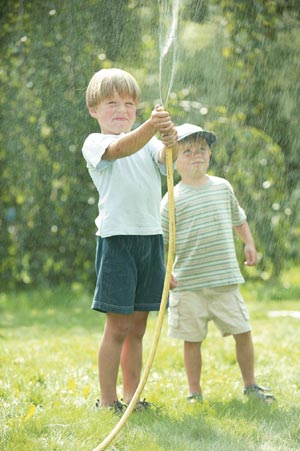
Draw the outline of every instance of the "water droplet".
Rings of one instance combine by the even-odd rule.
[[[269,181],[264,181],[262,185],[263,188],[265,189],[269,189],[271,186],[271,182]]]
[[[90,205],[94,205],[95,203],[95,198],[94,197],[90,197],[88,200],[88,204]]]
[[[280,210],[280,204],[278,203],[273,203],[272,208],[274,208],[272,209],[276,211]]]
[[[287,208],[289,207],[285,208],[284,213],[288,216],[289,216],[293,213],[292,212],[291,208]]]

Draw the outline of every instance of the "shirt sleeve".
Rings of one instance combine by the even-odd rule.
[[[85,159],[87,163],[87,168],[99,169],[103,169],[108,166],[112,164],[113,161],[103,160],[102,161],[102,157],[110,143],[111,143],[118,139],[120,135],[104,135],[100,133],[93,133],[88,136],[85,141],[83,145],[82,152]]]

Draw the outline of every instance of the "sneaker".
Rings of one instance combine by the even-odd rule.
[[[144,398],[143,400],[138,402],[135,407],[134,410],[135,412],[139,412],[151,409],[157,407],[154,404],[149,402]]]
[[[101,409],[108,409],[113,411],[114,413],[119,414],[123,414],[127,407],[127,405],[122,402],[118,400],[114,401],[115,402],[111,405],[105,406],[101,405],[101,403],[99,399],[98,399],[95,404],[96,408]]]
[[[259,400],[267,404],[271,404],[277,399],[270,393],[265,393],[266,391],[270,391],[270,388],[259,386],[257,384],[253,384],[244,388],[244,395],[246,395],[249,399],[254,400]]]
[[[197,393],[196,392],[192,393],[186,398],[188,402],[189,403],[193,404],[194,403],[202,403],[203,401],[203,395],[201,393]]]

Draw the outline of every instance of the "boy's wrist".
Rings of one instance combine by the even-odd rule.
[[[149,118],[149,119],[145,121],[144,125],[146,126],[150,133],[151,132],[152,132],[154,136],[156,134],[158,130],[157,129],[155,126],[154,122],[152,118]]]

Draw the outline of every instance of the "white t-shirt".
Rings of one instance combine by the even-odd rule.
[[[97,226],[97,235],[104,237],[119,235],[154,235],[162,233],[160,211],[161,189],[161,182],[160,171],[164,174],[166,173],[165,166],[158,163],[158,156],[163,144],[158,139],[152,138],[142,149],[128,157],[118,159],[111,161],[101,159],[109,144],[118,139],[122,135],[107,135],[99,133],[93,133],[88,136],[84,143],[82,151],[91,177],[99,193],[99,214],[95,221]]]

